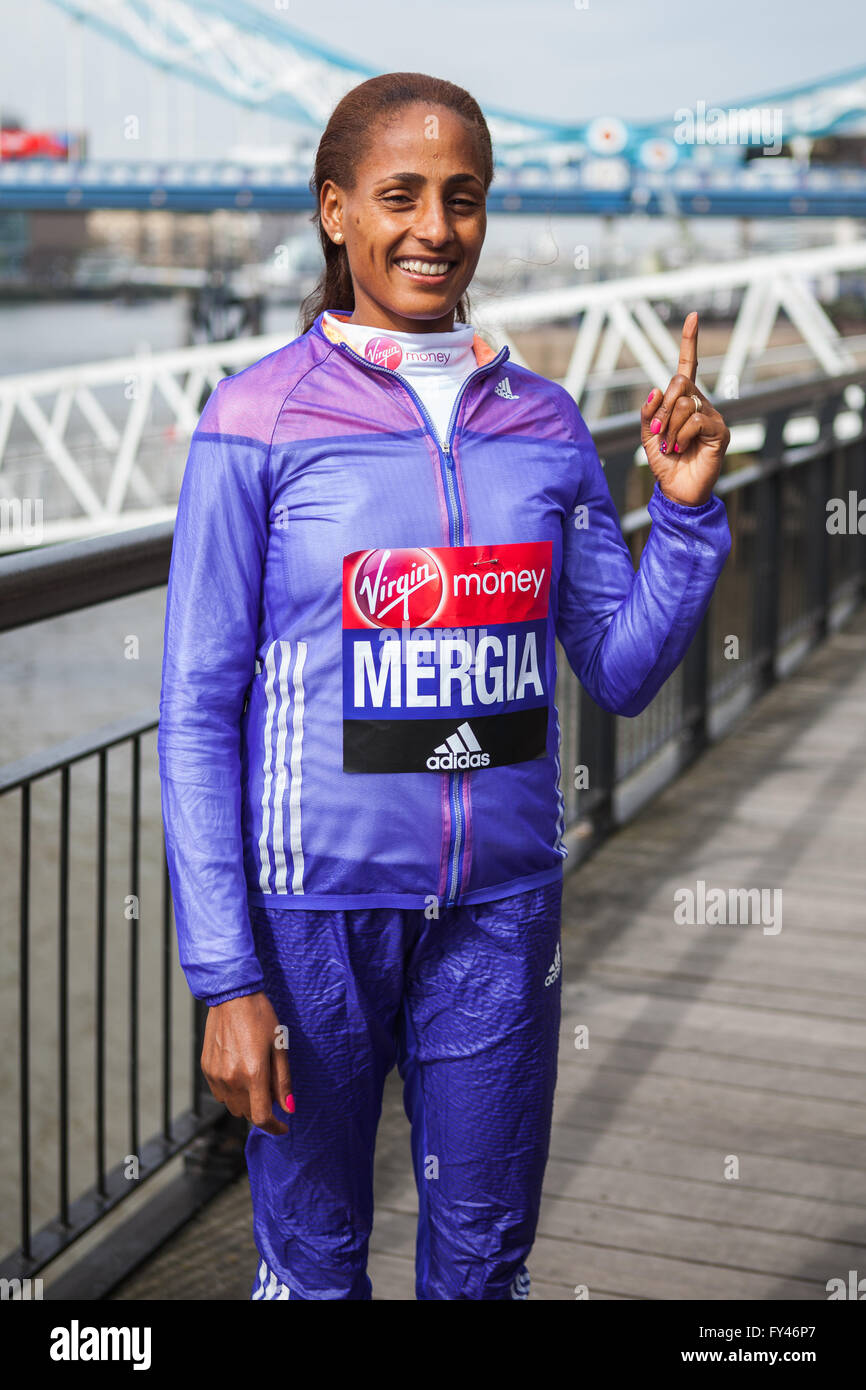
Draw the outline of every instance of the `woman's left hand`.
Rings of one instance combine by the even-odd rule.
[[[663,493],[672,500],[687,506],[697,506],[709,500],[730,440],[730,432],[721,416],[696,386],[698,318],[697,311],[691,311],[684,321],[677,374],[672,377],[663,397],[658,388],[653,388],[641,411],[641,437],[648,461]]]

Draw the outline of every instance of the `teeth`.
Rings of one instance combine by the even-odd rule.
[[[450,267],[448,262],[443,262],[437,263],[418,260],[410,260],[402,259],[397,262],[401,267],[413,272],[430,275],[446,274]]]

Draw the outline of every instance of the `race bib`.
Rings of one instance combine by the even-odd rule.
[[[343,559],[343,771],[371,773],[474,770],[526,761],[545,756],[549,700],[546,654],[552,556],[552,541],[496,545],[356,551]]]

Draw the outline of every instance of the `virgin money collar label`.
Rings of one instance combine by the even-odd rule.
[[[382,335],[375,335],[368,340],[364,348],[364,355],[367,360],[394,371],[409,366],[439,368],[447,366],[453,354],[450,350],[432,347],[424,348],[414,348],[402,345],[393,338]]]

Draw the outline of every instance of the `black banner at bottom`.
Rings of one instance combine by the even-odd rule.
[[[665,1300],[663,1285],[656,1293],[604,1296],[577,1284],[573,1291],[562,1277],[547,1275],[540,1300],[533,1291],[529,1300],[571,1304],[568,1314],[529,1310],[520,1316],[540,1319],[535,1327],[549,1327],[566,1339],[579,1331],[579,1357],[643,1378],[648,1366],[661,1376],[676,1368],[770,1368],[805,1367],[827,1387],[848,1379],[862,1342],[862,1310],[850,1302],[829,1302],[820,1279],[802,1279],[803,1299],[744,1302]],[[229,1372],[261,1379],[254,1348],[264,1340],[293,1344],[297,1333],[292,1315],[283,1311],[281,1302],[230,1300],[215,1331],[215,1301],[178,1301],[176,1286],[165,1301],[50,1302],[11,1302],[3,1308],[4,1344],[9,1360],[18,1352],[48,1385],[74,1382],[147,1384],[146,1375],[224,1382]],[[461,1350],[461,1367],[483,1371],[496,1364],[483,1338],[476,1353]],[[321,1330],[330,1336],[351,1317],[328,1304]],[[385,1316],[383,1304],[391,1300],[374,1290],[375,1306],[361,1314],[366,1329]],[[357,1371],[357,1352],[347,1350],[345,1364],[340,1351],[330,1359],[350,1376]],[[625,1259],[621,1279],[636,1287],[640,1278]],[[513,1302],[501,1296],[508,1305],[509,1327],[515,1316]],[[405,1302],[400,1302],[399,1326],[405,1329]]]

